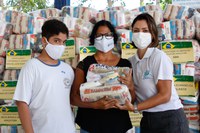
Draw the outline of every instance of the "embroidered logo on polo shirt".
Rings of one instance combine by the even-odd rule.
[[[143,79],[152,79],[153,77],[152,73],[148,70],[146,70],[143,75]]]
[[[63,82],[65,86],[65,90],[66,89],[70,88],[71,84],[70,80],[68,78],[64,78]]]

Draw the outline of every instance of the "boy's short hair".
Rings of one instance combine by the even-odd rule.
[[[53,19],[49,20],[45,21],[45,22],[42,27],[42,37],[46,37],[47,39],[47,40],[51,37],[55,35],[58,35],[60,33],[66,34],[68,38],[68,36],[69,32],[67,26],[62,22],[56,19]]]

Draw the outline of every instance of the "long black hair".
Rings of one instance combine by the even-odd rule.
[[[97,22],[94,26],[90,36],[90,45],[94,45],[94,42],[96,34],[97,31],[100,26],[107,26],[109,28],[113,35],[114,39],[114,44],[117,44],[118,36],[114,27],[110,22],[105,20],[100,20],[102,21]]]

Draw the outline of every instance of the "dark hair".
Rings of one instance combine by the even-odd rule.
[[[42,27],[42,37],[46,37],[47,39],[47,40],[51,37],[55,35],[58,35],[60,32],[67,35],[67,38],[69,33],[68,29],[64,23],[56,19],[53,19],[49,20],[45,21],[45,22]]]
[[[100,26],[107,26],[109,28],[113,35],[114,39],[114,44],[117,44],[118,36],[113,25],[108,21],[104,20],[100,20],[102,21],[97,22],[94,26],[90,36],[90,45],[94,45],[94,42],[96,34],[97,31]]]
[[[150,45],[148,46],[151,47],[157,47],[159,42],[158,39],[158,32],[155,21],[153,17],[147,13],[143,13],[139,15],[133,20],[131,27],[133,28],[133,27],[138,20],[145,20],[147,23],[149,31],[152,36],[152,41]]]

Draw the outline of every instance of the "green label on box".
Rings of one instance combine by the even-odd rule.
[[[121,48],[122,52],[121,57],[127,59],[130,57],[132,57],[135,53],[136,55],[137,49],[130,43],[122,43],[121,47],[122,49]]]
[[[0,106],[0,125],[8,126],[15,125],[21,125],[20,118],[19,120],[18,110],[16,106],[8,106],[10,107],[6,106],[8,107],[4,106]]]
[[[196,96],[196,95],[198,91],[198,89],[196,89],[195,84],[195,82],[193,76],[187,76],[182,75],[178,76],[174,76],[174,84],[176,89],[179,96]]]
[[[17,81],[1,81],[0,84],[0,99],[8,100],[12,100],[14,93],[17,83]]]
[[[172,41],[170,42],[161,42],[160,44],[162,45],[162,49],[170,49],[185,48],[193,48],[192,41],[179,41],[181,42],[173,41],[175,42]]]
[[[84,59],[86,57],[90,55],[92,55],[96,53],[96,48],[93,46],[90,46],[86,47],[80,47],[80,60],[79,58],[80,61]]]
[[[195,58],[193,49],[192,42],[190,41],[173,41],[169,42],[160,42],[161,48],[171,59],[174,63],[183,63],[191,61],[194,62]]]
[[[21,69],[24,64],[30,59],[31,59],[31,51],[30,49],[28,50],[7,50],[6,53],[6,69]]]
[[[7,50],[6,52],[6,56],[27,56],[31,55],[31,50],[30,49],[28,50]]]
[[[61,58],[62,59],[76,58],[75,57],[75,43],[74,39],[68,39],[66,42],[66,47],[64,52]]]

